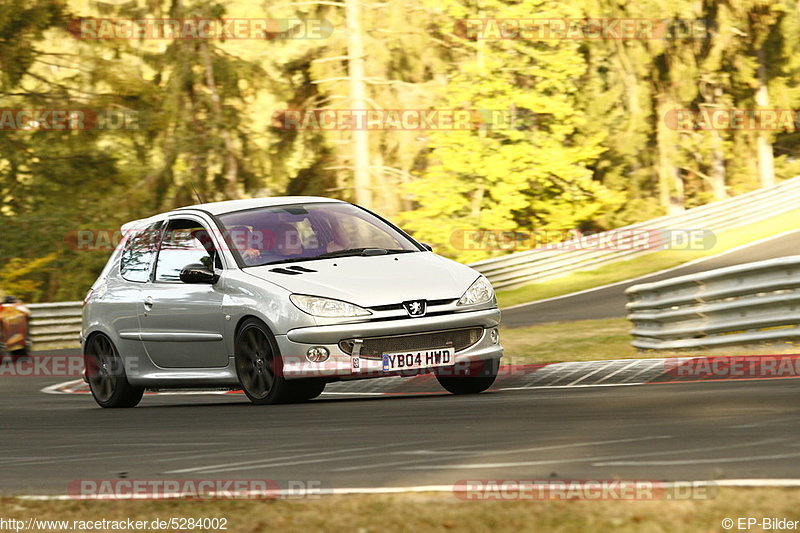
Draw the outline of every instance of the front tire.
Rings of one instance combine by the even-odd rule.
[[[290,388],[282,373],[282,361],[278,352],[277,346],[269,329],[259,320],[251,318],[243,322],[236,335],[234,356],[237,375],[243,391],[253,404],[260,405],[283,403],[291,400]]]
[[[472,361],[465,368],[460,369],[458,363],[453,367],[447,367],[449,371],[442,371],[436,374],[437,379],[442,387],[452,394],[462,395],[463,394],[476,394],[486,391],[494,382],[498,373],[499,363],[499,359]]]
[[[128,408],[135,407],[141,401],[144,391],[144,387],[135,387],[130,384],[127,378],[122,359],[117,350],[109,338],[101,333],[90,337],[85,351],[84,360],[87,380],[93,397],[102,408]]]

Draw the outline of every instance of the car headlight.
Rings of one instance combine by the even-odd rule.
[[[296,294],[291,294],[289,298],[293,304],[301,310],[312,315],[322,317],[348,317],[372,315],[370,311],[356,305],[344,301],[327,298]]]
[[[459,300],[457,305],[467,305],[483,303],[491,300],[494,296],[494,291],[488,279],[481,275],[478,279],[476,279]]]

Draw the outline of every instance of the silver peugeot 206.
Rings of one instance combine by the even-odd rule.
[[[123,225],[123,238],[85,299],[81,337],[85,360],[85,378],[97,403],[104,407],[131,407],[138,404],[145,390],[191,388],[241,389],[254,404],[306,401],[321,394],[327,383],[342,380],[411,375],[433,372],[444,389],[456,394],[481,393],[494,382],[503,352],[499,342],[500,313],[490,281],[469,267],[439,256],[388,221],[365,209],[343,201],[314,197],[278,197],[208,203],[182,208]]]

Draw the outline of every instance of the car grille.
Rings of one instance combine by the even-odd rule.
[[[397,304],[392,304],[373,306],[368,309],[377,311],[404,310],[403,303],[395,303]],[[428,308],[436,306],[447,305],[457,301],[457,299],[442,299],[438,300],[427,300],[427,306]]]
[[[478,342],[483,332],[483,327],[466,328],[446,330],[414,334],[363,338],[360,356],[369,359],[380,359],[384,353],[441,348],[452,346],[456,352],[466,349]],[[352,354],[356,339],[346,339],[339,342],[340,349],[348,355]]]

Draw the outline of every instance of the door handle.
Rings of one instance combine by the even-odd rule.
[[[144,307],[146,311],[150,311],[152,308],[154,304],[154,300],[151,296],[147,296],[143,301]]]

